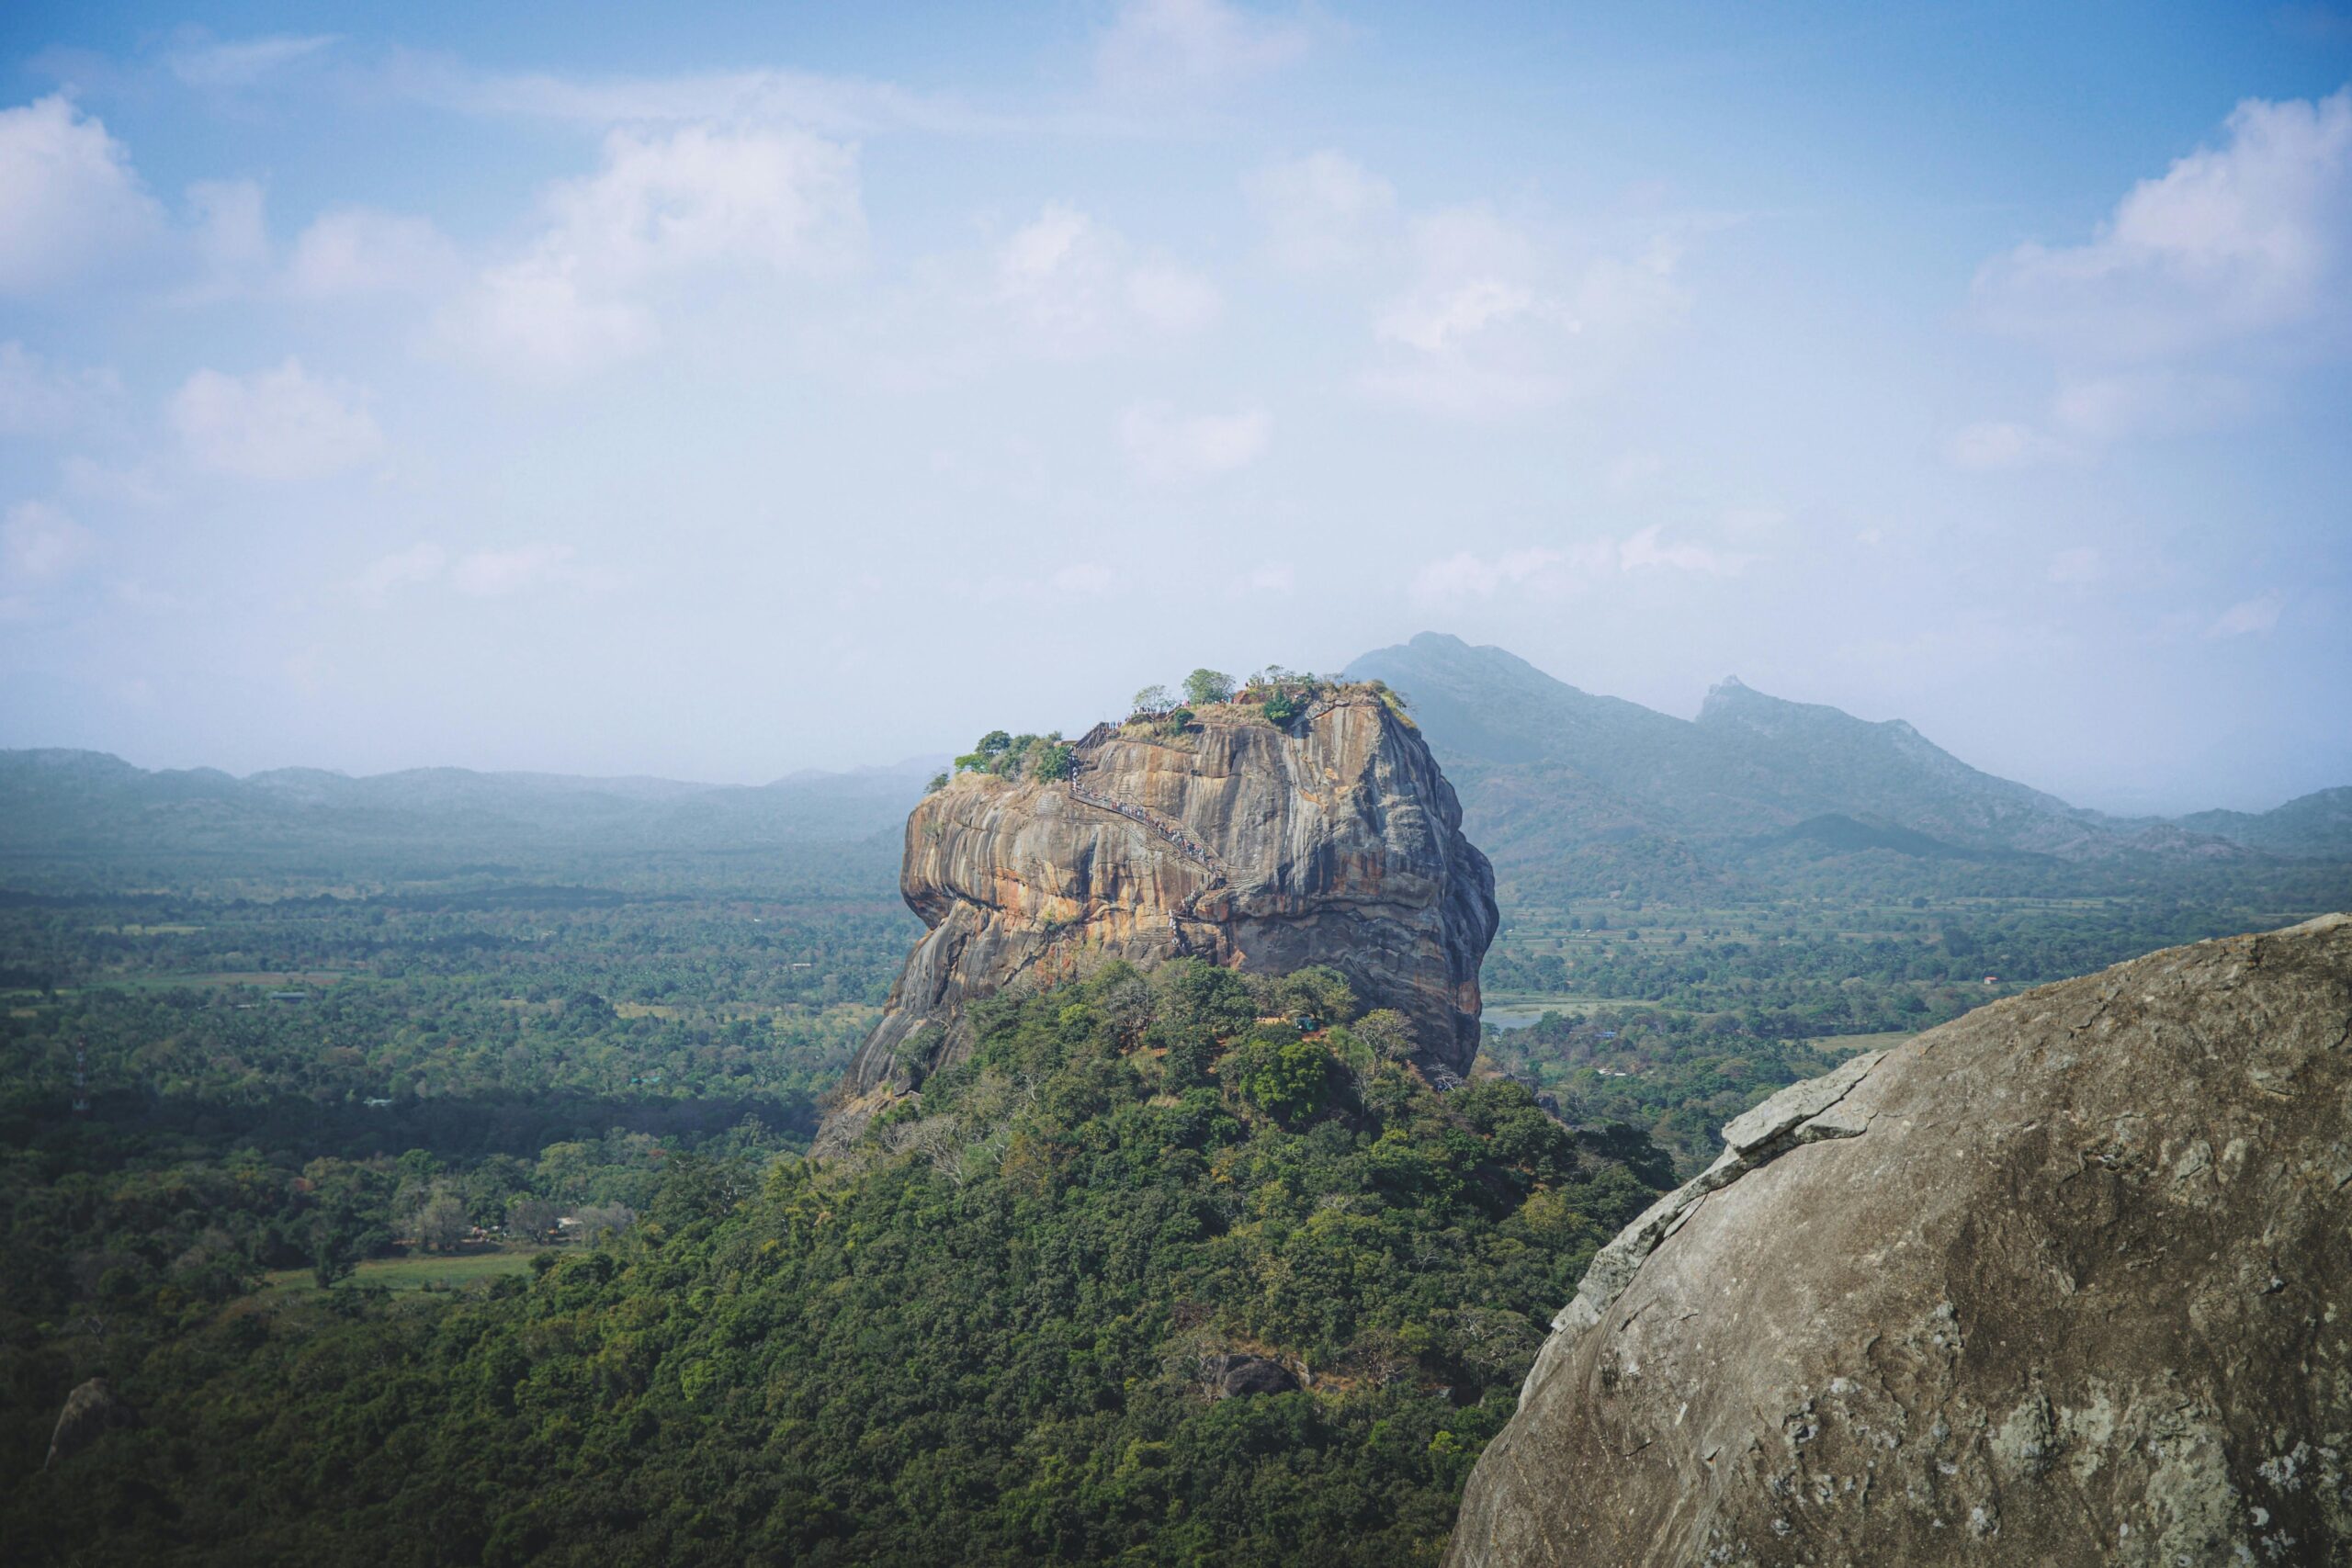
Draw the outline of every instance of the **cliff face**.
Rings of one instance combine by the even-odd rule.
[[[1729,1124],[1717,1167],[1656,1205],[1598,1257],[1527,1379],[1518,1412],[1473,1472],[1447,1561],[1451,1564],[2202,1563],[2346,1561],[2352,1540],[2352,919],[2337,915],[2284,931],[2177,949],[2007,1000],[1783,1093]]]
[[[901,892],[930,930],[909,959],[882,1021],[857,1056],[848,1089],[861,1098],[961,1057],[969,1048],[962,1009],[1023,976],[1049,976],[1111,955],[1147,966],[1182,954],[1250,972],[1279,973],[1318,963],[1341,970],[1369,1007],[1394,1007],[1413,1021],[1424,1066],[1465,1072],[1477,1046],[1480,963],[1498,925],[1491,867],[1461,833],[1459,803],[1417,732],[1375,696],[1363,693],[1320,703],[1286,729],[1242,722],[1198,724],[1167,739],[1127,739],[1103,726],[1076,744],[1076,771],[1069,780],[1017,782],[967,773],[923,800],[908,819]]]

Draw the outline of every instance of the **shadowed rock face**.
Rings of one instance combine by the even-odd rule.
[[[75,1387],[68,1396],[54,1428],[43,1468],[53,1468],[91,1445],[108,1429],[139,1425],[138,1413],[115,1392],[106,1377],[95,1377]]]
[[[1539,1356],[1514,1417],[1473,1472],[1447,1560],[1458,1568],[1503,1564],[2252,1563],[2345,1562],[2352,1545],[2352,919],[2338,915],[2284,931],[2179,948],[2004,1001],[1778,1097],[1731,1124],[1719,1165],[1655,1207],[1602,1252]]]
[[[1069,782],[1015,782],[967,774],[919,804],[908,821],[901,892],[931,930],[908,960],[882,1021],[859,1053],[848,1088],[860,1096],[960,1058],[969,1050],[963,1007],[1024,976],[1050,977],[1106,955],[1147,965],[1184,954],[1250,972],[1278,973],[1321,963],[1344,972],[1368,1007],[1394,1007],[1413,1021],[1424,1065],[1466,1072],[1478,1041],[1478,968],[1498,925],[1491,867],[1461,833],[1459,803],[1417,732],[1372,694],[1322,704],[1286,731],[1261,724],[1204,723],[1169,741],[1124,739],[1103,728],[1077,743],[1078,772]]]

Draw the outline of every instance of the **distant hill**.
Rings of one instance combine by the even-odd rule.
[[[105,864],[119,874],[148,868],[159,876],[233,859],[263,868],[424,875],[481,871],[537,876],[580,874],[645,856],[717,856],[820,851],[883,838],[895,863],[898,830],[936,762],[927,760],[841,773],[802,773],[763,786],[726,786],[637,777],[607,779],[435,768],[361,777],[312,769],[282,769],[241,778],[212,769],[146,771],[104,752],[48,750],[0,751],[0,868],[19,882],[70,868]]]
[[[2146,858],[2206,861],[2262,853],[2352,860],[2352,790],[2328,791],[2259,816],[2211,812],[2175,823],[2112,818],[1967,765],[1902,721],[1866,722],[1830,706],[1783,700],[1729,679],[1713,688],[1693,721],[1570,686],[1504,650],[1426,632],[1401,645],[1367,653],[1347,668],[1351,678],[1382,680],[1403,694],[1464,798],[1471,836],[1503,867],[1580,862],[1646,871],[1650,883],[1732,876],[1758,857],[1873,852],[1921,861],[2083,863]]]
[[[2267,812],[2253,814],[2226,810],[2211,810],[2178,818],[2177,826],[2187,831],[2214,836],[2274,854],[2334,859],[2352,854],[2352,786],[2340,786],[2302,795]]]

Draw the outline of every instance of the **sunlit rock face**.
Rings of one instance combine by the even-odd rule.
[[[1470,1480],[1446,1562],[1457,1568],[1509,1565],[2312,1563],[2352,1561],[2352,919],[2339,914],[2282,931],[2177,948],[1998,1003],[1779,1095],[1731,1123],[1718,1165],[1654,1207],[1598,1256],[1529,1374],[1516,1416],[1483,1454]]]
[[[1148,966],[1182,954],[1258,974],[1326,964],[1346,974],[1366,1006],[1396,1008],[1413,1022],[1424,1067],[1465,1073],[1478,1043],[1478,968],[1498,924],[1490,864],[1461,834],[1459,803],[1416,729],[1372,693],[1321,701],[1286,728],[1232,716],[1148,739],[1101,727],[1076,744],[1077,771],[1069,780],[1010,782],[969,773],[922,800],[908,820],[901,892],[930,930],[911,955],[846,1085],[854,1102],[963,1057],[969,1048],[963,1008],[1022,976],[1054,977],[1111,956]]]

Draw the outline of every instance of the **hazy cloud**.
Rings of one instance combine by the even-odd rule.
[[[437,579],[447,562],[447,555],[439,545],[427,541],[388,555],[371,563],[358,577],[354,585],[366,597],[379,600],[400,589],[426,583]]]
[[[1107,592],[1116,584],[1116,575],[1100,563],[1086,561],[1066,566],[1054,572],[1049,580],[1051,587],[1062,592],[1082,594],[1095,594]]]
[[[2205,634],[2208,638],[2232,637],[2269,633],[2277,626],[2282,606],[2279,597],[2273,592],[2234,604],[2209,626]]]
[[[374,456],[383,446],[381,433],[355,387],[312,376],[291,356],[279,367],[239,378],[205,368],[189,377],[172,400],[168,419],[191,459],[202,468],[266,482],[318,479],[345,469]]]
[[[1052,203],[999,244],[992,259],[994,299],[1017,325],[1029,349],[1054,356],[1075,357],[1104,352],[1142,336],[1178,336],[1198,331],[1216,318],[1222,307],[1222,297],[1207,279],[1170,263],[1136,260],[1125,238],[1070,206]]]
[[[1659,570],[1713,576],[1736,576],[1756,558],[1754,554],[1730,551],[1688,540],[1667,540],[1661,525],[1650,525],[1619,539],[1604,538],[1582,541],[1564,549],[1545,547],[1529,547],[1486,557],[1466,550],[1426,564],[1408,585],[1411,598],[1426,606],[1454,604],[1514,592],[1536,598],[1554,598],[1573,592],[1605,576]]]
[[[1447,415],[1482,417],[1520,412],[1598,385],[1626,352],[1681,312],[1685,296],[1673,278],[1679,249],[1661,237],[1637,257],[1566,256],[1527,227],[1482,206],[1466,206],[1415,219],[1408,229],[1415,281],[1375,311],[1373,336],[1385,353],[1363,383],[1374,397]]]
[[[1965,426],[1951,436],[1946,446],[1946,458],[1958,468],[1978,470],[1996,470],[2023,468],[2059,454],[2061,446],[2032,426],[2012,422],[1984,422]]]
[[[459,592],[477,597],[506,597],[547,583],[559,575],[574,554],[569,546],[542,542],[503,549],[477,551],[458,558],[450,570],[450,582]]]
[[[379,294],[440,295],[455,282],[461,266],[456,248],[429,220],[362,207],[341,207],[321,214],[297,237],[286,270],[287,287],[297,296],[318,299]]]
[[[772,275],[833,273],[854,265],[864,254],[865,229],[854,150],[787,129],[733,130],[698,124],[653,136],[628,130],[608,135],[597,174],[554,186],[542,201],[547,229],[523,255],[488,268],[440,321],[440,340],[450,351],[523,376],[565,377],[594,369],[650,348],[660,337],[651,290],[695,274],[746,270]]]
[[[1097,43],[1096,62],[1101,85],[1113,95],[1154,96],[1221,89],[1286,65],[1305,53],[1310,42],[1308,28],[1299,20],[1270,17],[1217,0],[1126,0]]]
[[[1299,159],[1269,165],[1249,175],[1243,184],[1249,201],[1266,230],[1268,252],[1279,265],[1296,271],[1316,271],[1359,263],[1387,243],[1396,216],[1394,187],[1338,152],[1324,149]]]
[[[165,54],[165,64],[173,75],[186,85],[202,89],[231,90],[248,88],[292,64],[320,56],[336,41],[333,36],[272,36],[222,42],[197,33]]]
[[[1270,443],[1272,419],[1263,410],[1248,410],[1231,414],[1180,415],[1159,404],[1132,406],[1121,419],[1120,443],[1135,470],[1148,482],[1166,484],[1197,481],[1234,471],[1261,457]]]
[[[2080,547],[2059,551],[2052,556],[2048,570],[2049,581],[2057,583],[2081,583],[2096,581],[2105,574],[2100,554],[2095,547]]]
[[[25,501],[13,505],[0,521],[0,562],[4,562],[7,579],[14,587],[43,582],[63,576],[87,555],[92,546],[91,535],[62,510],[45,501]]]
[[[0,341],[0,434],[23,436],[54,436],[72,431],[120,395],[119,382],[110,370],[71,371],[53,366],[17,340]]]

